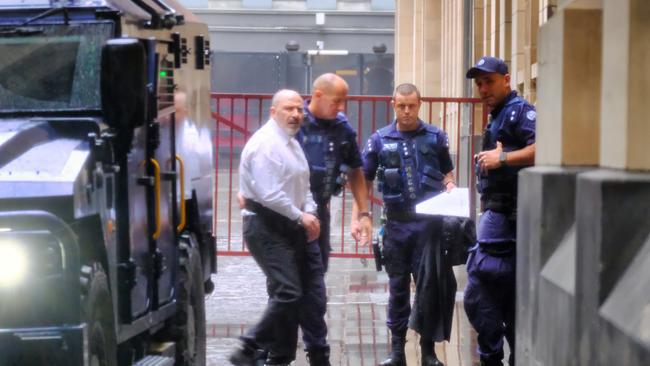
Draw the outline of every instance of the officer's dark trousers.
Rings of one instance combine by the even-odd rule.
[[[327,337],[327,327],[324,316],[326,312],[327,300],[321,249],[318,241],[314,241],[307,244],[305,255],[304,263],[306,267],[303,282],[303,296],[300,302],[299,315],[299,324],[303,334],[303,341],[307,351],[316,351],[323,350],[328,348]],[[323,225],[320,230],[324,230]]]
[[[322,203],[318,203],[318,214],[320,222],[320,234],[318,240],[322,258],[322,262],[323,272],[327,272],[329,263],[330,254],[332,250],[330,240],[330,224],[331,218],[329,206],[329,202]]]
[[[469,321],[478,333],[478,351],[482,361],[488,365],[495,364],[500,365],[503,358],[503,340],[505,336],[511,350],[509,365],[514,366],[515,333],[515,312],[516,258],[514,241],[499,241],[481,242],[482,239],[501,237],[502,238],[512,237],[514,228],[495,227],[489,223],[498,223],[501,218],[497,216],[484,214],[479,225],[479,243],[470,252],[467,263],[468,281],[464,296],[464,304]],[[506,226],[512,226],[514,222],[505,222]]]
[[[424,244],[425,240],[417,240],[426,227],[426,221],[422,219],[415,219],[410,221],[388,220],[385,227],[385,237],[383,249],[386,271],[389,277],[389,297],[387,319],[387,326],[391,330],[393,342],[403,341],[406,335],[411,308],[410,301],[410,293],[411,275],[416,282]]]
[[[503,338],[506,337],[512,351],[510,365],[514,366],[514,348],[515,312],[515,266],[516,256],[512,254],[499,257],[488,254],[479,247],[473,249],[468,260],[467,268],[468,272],[468,282],[465,292],[464,304],[466,312],[471,323],[478,333],[478,348],[481,359],[490,362],[500,362],[503,358]]]
[[[306,239],[304,229],[286,220],[282,221],[274,218],[255,215],[244,217],[243,228],[244,238],[251,254],[267,277],[267,288],[269,299],[266,309],[260,321],[242,337],[245,342],[270,351],[276,357],[281,357],[289,361],[294,359],[297,345],[298,317],[298,310],[303,294],[303,277],[305,273],[304,259],[305,255]]]

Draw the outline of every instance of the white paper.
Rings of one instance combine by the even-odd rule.
[[[445,192],[441,193],[436,196],[431,198],[416,205],[415,209],[417,213],[431,215],[453,216],[464,217],[468,218],[470,213],[469,200],[469,188],[454,188],[450,193]]]

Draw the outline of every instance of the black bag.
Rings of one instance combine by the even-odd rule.
[[[468,250],[476,244],[476,226],[473,220],[466,218],[448,216],[443,217],[442,234],[442,246],[443,252],[446,256],[447,263],[453,266],[462,265],[466,263],[468,255]]]

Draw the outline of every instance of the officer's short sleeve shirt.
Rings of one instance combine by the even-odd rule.
[[[505,106],[501,109],[492,113],[493,121],[491,125],[494,142],[499,141],[506,147],[506,151],[518,150],[534,143],[535,143],[536,113],[535,107],[523,99],[517,96],[516,92],[513,91],[509,96]]]

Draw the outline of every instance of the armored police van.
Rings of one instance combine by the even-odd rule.
[[[213,229],[213,125],[210,121],[208,28],[174,0],[1,0],[0,5],[0,365],[205,365],[205,293],[212,291],[211,275],[216,269]]]

